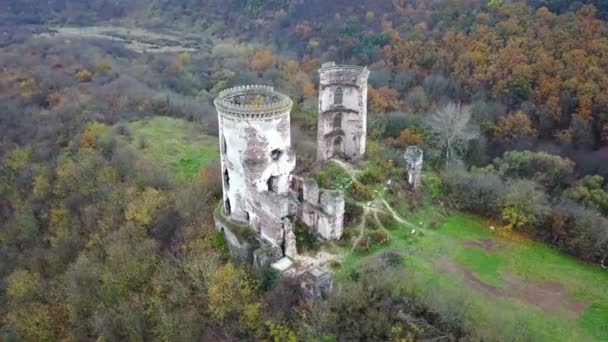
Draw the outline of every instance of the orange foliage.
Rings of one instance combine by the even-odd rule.
[[[407,128],[401,132],[399,137],[395,143],[396,146],[403,148],[410,146],[418,145],[422,144],[423,140],[421,135],[415,132],[413,129]]]
[[[276,61],[276,57],[274,53],[271,49],[267,48],[262,48],[257,50],[256,50],[249,60],[249,64],[251,68],[259,73],[266,71],[275,65]]]
[[[502,143],[511,144],[520,139],[527,138],[531,138],[536,136],[537,132],[529,117],[523,112],[519,111],[519,112],[501,117],[498,120],[494,132],[495,138]]]
[[[387,86],[384,86],[378,89],[374,89],[373,87],[369,87],[368,93],[370,109],[375,112],[381,112],[383,113],[388,111],[398,109],[398,92],[394,89]]]

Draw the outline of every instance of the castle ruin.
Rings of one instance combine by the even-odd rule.
[[[219,124],[219,133],[223,187],[223,203],[215,212],[216,225],[225,235],[232,257],[242,262],[251,264],[259,270],[287,257],[293,259],[297,256],[296,239],[294,230],[296,225],[303,225],[316,237],[323,240],[336,240],[342,237],[345,203],[343,191],[321,189],[313,179],[295,175],[296,156],[291,147],[290,113],[293,103],[291,99],[268,86],[250,85],[223,90],[215,101]],[[322,76],[320,90],[319,137],[324,143],[319,145],[319,160],[324,161],[333,157],[360,158],[365,151],[366,100],[368,71],[363,67],[326,65],[320,70]],[[341,120],[339,126],[327,124],[336,122],[338,114]]]
[[[323,161],[333,158],[339,158],[355,160],[363,157],[365,153],[367,128],[367,98],[369,69],[357,66],[337,65],[333,62],[323,64],[319,72],[320,77],[319,94],[319,111],[317,141],[317,161]]]

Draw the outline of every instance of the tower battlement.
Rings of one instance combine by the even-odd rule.
[[[320,86],[321,90],[329,86],[336,85],[349,85],[361,87],[366,86],[370,72],[367,67],[364,67],[352,65],[338,65],[334,62],[330,62],[328,63],[324,63],[319,70],[320,78]]]
[[[273,118],[288,115],[293,105],[292,100],[287,96],[275,91],[273,87],[261,85],[246,85],[227,89],[219,93],[218,97],[215,101],[215,105],[221,116],[232,118],[250,120]]]

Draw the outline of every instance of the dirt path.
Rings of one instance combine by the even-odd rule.
[[[478,278],[471,270],[458,264],[452,260],[445,258],[440,258],[434,263],[439,271],[456,275],[461,275],[465,284],[483,293],[487,296],[494,298],[504,297],[517,299],[528,304],[536,306],[548,312],[563,311],[579,316],[588,307],[589,303],[576,298],[571,295],[563,284],[554,282],[543,281],[536,281],[522,278],[512,274],[504,275],[504,285],[499,287],[487,284]]]
[[[363,212],[360,225],[356,228],[359,229],[359,235],[355,240],[352,247],[352,251],[354,251],[357,245],[364,236],[365,234],[365,222],[368,216],[372,213],[374,218],[381,228],[388,233],[387,230],[377,216],[379,212],[391,215],[396,221],[410,228],[414,231],[425,231],[424,228],[409,221],[400,216],[384,198],[381,193],[374,189],[376,196],[374,200],[367,202],[362,202],[356,203],[363,208]],[[356,174],[361,172],[360,170],[356,170],[352,164],[336,159],[331,160],[341,166],[348,174],[353,182],[357,182]]]

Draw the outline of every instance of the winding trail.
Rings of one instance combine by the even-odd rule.
[[[367,202],[357,202],[356,204],[360,206],[363,210],[361,217],[361,222],[357,227],[359,233],[352,246],[352,250],[353,252],[358,244],[365,235],[366,221],[367,217],[371,214],[373,214],[374,219],[384,231],[388,232],[386,228],[378,218],[378,213],[390,214],[396,221],[405,226],[414,230],[423,231],[427,232],[424,228],[405,219],[398,214],[386,200],[382,194],[378,191],[374,190],[377,195],[374,200]],[[331,160],[341,166],[347,173],[353,182],[358,182],[356,175],[357,173],[361,173],[361,171],[354,168],[352,164],[336,159]],[[382,190],[385,191],[386,187]]]

